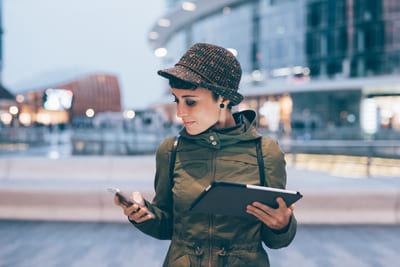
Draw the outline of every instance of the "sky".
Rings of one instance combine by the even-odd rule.
[[[136,109],[145,108],[152,104],[160,101],[165,90],[165,83],[156,73],[159,67],[159,61],[154,55],[147,40],[148,33],[157,20],[165,11],[164,0],[148,0],[144,1],[130,0],[3,0],[3,62],[2,81],[4,86],[12,92],[16,93],[29,89],[33,89],[39,85],[52,85],[48,82],[64,82],[66,78],[79,76],[83,74],[104,73],[115,75],[119,78],[121,90],[121,101],[124,109],[132,108]]]

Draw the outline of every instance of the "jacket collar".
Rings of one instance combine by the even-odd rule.
[[[256,113],[251,110],[246,110],[240,112],[234,113],[233,116],[236,122],[236,126],[226,128],[218,129],[211,128],[202,133],[195,135],[191,135],[187,133],[186,128],[184,128],[180,131],[180,135],[184,138],[189,139],[201,145],[217,149],[228,145],[232,145],[244,141],[249,141],[254,140],[260,137],[256,129]]]

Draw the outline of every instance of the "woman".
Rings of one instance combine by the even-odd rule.
[[[297,225],[293,212],[294,206],[287,207],[284,201],[278,197],[279,208],[275,209],[257,202],[247,207],[247,213],[254,215],[253,219],[190,212],[190,205],[201,192],[213,181],[227,181],[251,184],[260,184],[260,179],[255,142],[261,138],[255,127],[255,112],[249,110],[232,114],[231,107],[240,103],[243,97],[237,92],[241,76],[241,68],[237,59],[227,50],[221,47],[201,42],[191,47],[173,68],[159,71],[158,74],[168,79],[177,105],[177,114],[182,120],[185,128],[181,131],[171,178],[169,168],[173,147],[174,137],[167,138],[159,147],[156,154],[155,196],[152,202],[145,201],[145,207],[140,208],[136,205],[125,207],[115,197],[115,202],[123,208],[130,221],[143,232],[159,239],[170,239],[171,243],[163,266],[269,266],[268,256],[262,246],[262,242],[270,248],[279,248],[289,245],[295,235]],[[284,188],[286,184],[286,177],[284,156],[275,141],[264,137],[262,141],[262,147],[266,186]],[[148,210],[155,214],[155,218],[147,214]]]

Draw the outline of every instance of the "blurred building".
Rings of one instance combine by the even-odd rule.
[[[167,0],[168,9],[163,17],[159,19],[149,33],[149,40],[156,56],[160,57],[163,67],[168,67],[175,63],[188,47],[197,42],[210,42],[230,49],[238,58],[242,65],[243,77],[240,90],[245,96],[245,100],[238,108],[253,108],[259,113],[260,127],[273,132],[290,132],[297,138],[361,138],[372,135],[376,137],[388,138],[389,133],[397,134],[400,130],[400,2],[393,0],[376,0],[372,1],[356,0],[211,0],[185,1]]]
[[[16,102],[15,96],[8,90],[2,85],[2,77],[3,55],[3,37],[2,16],[2,0],[0,0],[0,129],[2,126],[4,121],[8,123],[11,123],[12,117],[9,110],[11,107],[15,106]],[[11,109],[12,113],[13,109]]]
[[[2,43],[3,37],[2,17],[2,0],[0,0],[0,105],[1,107],[2,103],[8,102],[10,100],[15,100],[15,99],[14,95],[10,93],[7,89],[3,87],[2,82],[2,76],[3,56],[3,41]]]
[[[0,86],[2,83],[2,75],[3,57],[3,18],[3,2],[4,1],[0,0]]]
[[[7,90],[7,89],[0,85],[0,99],[4,100],[5,99],[14,100],[15,98],[16,97]]]
[[[49,125],[73,123],[83,123],[89,118],[94,117],[96,113],[109,112],[121,112],[121,97],[118,79],[116,76],[105,74],[95,74],[71,78],[68,82],[54,82],[55,77],[47,77],[41,80],[47,85],[33,85],[33,88],[27,89],[15,96],[2,86],[1,77],[3,61],[2,44],[2,0],[0,0],[0,128],[11,126],[16,127],[21,126],[44,125]],[[30,83],[31,88],[32,86],[35,82]],[[21,91],[20,87],[17,91]]]
[[[19,121],[19,125],[29,126],[34,125],[77,124],[84,124],[98,113],[107,112],[121,112],[121,99],[119,83],[116,76],[105,74],[94,74],[77,78],[67,82],[53,83],[55,84],[44,86],[39,86],[21,93],[16,96],[16,107],[17,112],[13,115],[14,119]]]

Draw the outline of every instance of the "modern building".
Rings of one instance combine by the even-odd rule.
[[[163,17],[159,19],[149,33],[149,42],[156,55],[161,58],[162,67],[171,66],[193,44],[199,42],[209,42],[228,48],[236,54],[242,66],[243,76],[240,90],[246,98],[238,108],[254,108],[259,114],[259,125],[261,129],[279,133],[289,133],[296,138],[398,138],[400,133],[400,2],[395,0],[376,0],[372,1],[356,0],[212,0],[184,1],[168,0],[168,9]]]

